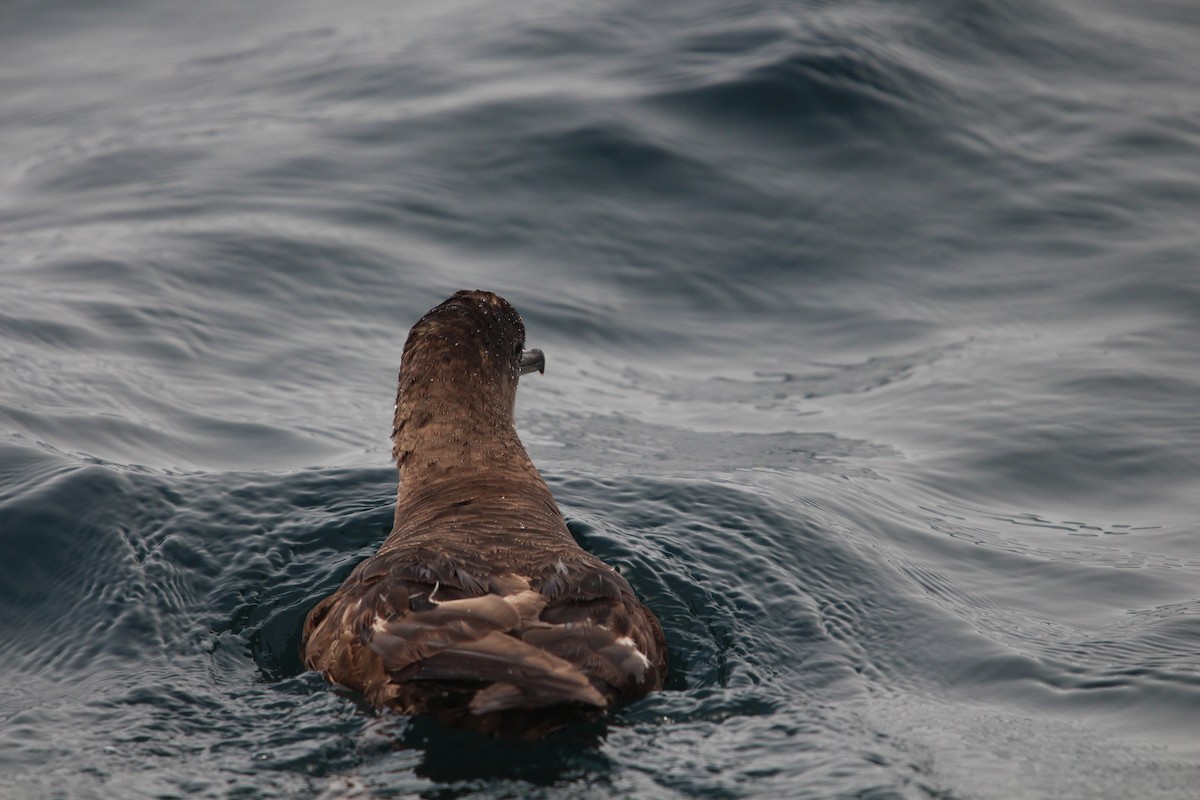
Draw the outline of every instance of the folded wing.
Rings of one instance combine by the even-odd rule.
[[[505,574],[486,576],[460,564],[400,563],[364,563],[354,590],[336,594],[312,612],[305,631],[307,664],[332,680],[363,692],[377,705],[389,705],[404,713],[437,713],[457,704],[465,712],[480,717],[512,710],[574,705],[582,717],[661,685],[666,655],[657,621],[643,608],[624,579],[605,564],[588,557],[566,566],[561,560],[532,576]]]

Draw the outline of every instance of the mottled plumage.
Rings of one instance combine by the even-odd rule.
[[[517,312],[503,299],[485,291],[462,291],[429,312],[413,328],[404,347],[392,440],[400,477],[394,528],[377,553],[358,565],[340,588],[310,611],[303,634],[304,663],[332,681],[362,693],[373,704],[485,732],[527,737],[543,735],[570,721],[587,718],[660,687],[666,670],[666,650],[660,625],[620,574],[576,545],[549,490],[521,444],[512,421],[518,376],[544,366],[540,351],[524,351],[524,327]]]

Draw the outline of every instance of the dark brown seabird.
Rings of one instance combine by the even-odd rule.
[[[302,649],[306,666],[365,696],[376,707],[435,717],[447,723],[485,732],[531,739],[662,687],[668,657],[660,623],[621,575],[574,542],[554,498],[523,447],[514,425],[513,411],[519,375],[545,368],[541,351],[524,349],[525,331],[520,316],[503,298],[485,291],[461,291],[427,313],[411,330],[403,351],[392,439],[400,479],[393,531],[374,555],[357,565],[339,589],[312,609],[305,622]]]

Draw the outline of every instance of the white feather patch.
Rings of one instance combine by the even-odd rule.
[[[631,637],[626,636],[616,639],[616,643],[632,650],[634,654],[640,661],[644,667],[649,667],[650,663],[646,656],[636,645]]]

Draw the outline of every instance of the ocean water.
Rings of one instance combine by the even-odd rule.
[[[1200,75],[1200,10],[1183,0],[966,0],[962,2],[300,2],[9,0],[0,12],[0,790],[2,798],[1196,798],[1200,793]],[[606,724],[529,745],[486,740],[367,708],[302,670],[297,649],[303,615],[387,535],[396,485],[387,441],[402,342],[417,317],[458,288],[491,288],[520,309],[548,372],[522,380],[517,425],[582,544],[620,568],[664,622],[673,662],[667,689],[617,712]]]

